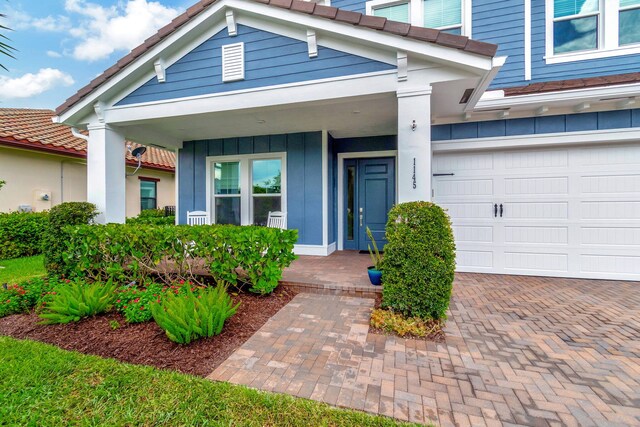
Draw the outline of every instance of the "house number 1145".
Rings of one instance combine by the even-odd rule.
[[[413,161],[413,170],[412,181],[412,185],[413,189],[415,189],[417,188],[416,177],[416,158],[414,158]]]

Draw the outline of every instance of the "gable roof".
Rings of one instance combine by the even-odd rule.
[[[377,17],[317,4],[313,1],[291,0],[252,0],[257,2],[319,17],[391,34],[456,49],[486,57],[494,57],[497,51],[497,45],[470,39],[465,36],[455,35],[433,29],[421,27]],[[149,50],[176,31],[207,8],[220,0],[200,0],[153,35],[77,92],[56,109],[55,113],[60,116],[93,91]]]
[[[87,152],[87,141],[73,135],[69,126],[52,123],[52,119],[55,115],[54,111],[43,109],[22,109],[0,108],[0,145],[22,148],[81,158],[86,158]],[[148,147],[142,158],[142,167],[171,172],[175,172],[175,153],[154,147]],[[128,151],[125,157],[128,165],[137,166],[137,161]],[[134,149],[141,144],[129,143]]]

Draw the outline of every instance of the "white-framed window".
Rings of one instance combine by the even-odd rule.
[[[471,15],[472,7],[471,0],[371,0],[366,3],[366,14],[384,17],[391,20],[408,23],[418,26],[432,28],[451,33],[471,37]]]
[[[640,53],[640,0],[546,0],[546,62],[552,64],[579,60],[594,59],[620,55]]]
[[[207,202],[208,210],[212,223],[223,224],[248,225],[266,225],[269,211],[286,211],[286,153],[263,153],[246,155],[207,157]]]

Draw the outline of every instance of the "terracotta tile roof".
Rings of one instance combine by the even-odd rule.
[[[4,145],[49,152],[81,158],[86,158],[87,150],[87,144],[85,140],[73,136],[70,127],[52,122],[52,118],[56,114],[51,110],[23,109],[0,108],[0,144]],[[142,158],[143,167],[168,171],[175,171],[175,154],[169,151],[153,147],[149,147]],[[126,159],[128,164],[137,165],[137,161],[127,152]],[[140,144],[130,143],[135,148]]]
[[[382,17],[377,17],[317,4],[311,1],[293,0],[253,0],[257,2],[298,12],[385,32],[405,37],[461,50],[478,55],[489,57],[495,56],[498,46],[494,44],[473,40],[463,36],[454,35],[433,29],[414,26],[404,23],[388,20]],[[56,109],[56,114],[62,114],[117,73],[203,11],[218,0],[201,0],[180,15],[117,62],[68,99]]]
[[[512,96],[561,91],[567,90],[600,87],[620,85],[640,82],[640,72],[633,73],[594,77],[536,83],[533,83],[526,86],[514,87],[502,89],[505,93],[505,96]]]

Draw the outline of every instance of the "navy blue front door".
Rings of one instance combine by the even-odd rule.
[[[366,227],[370,228],[381,251],[385,243],[385,230],[387,219],[387,214],[395,202],[395,158],[368,158],[366,159],[350,159],[345,161],[345,193],[344,232],[343,241],[345,249],[367,250],[370,241],[366,233]]]

